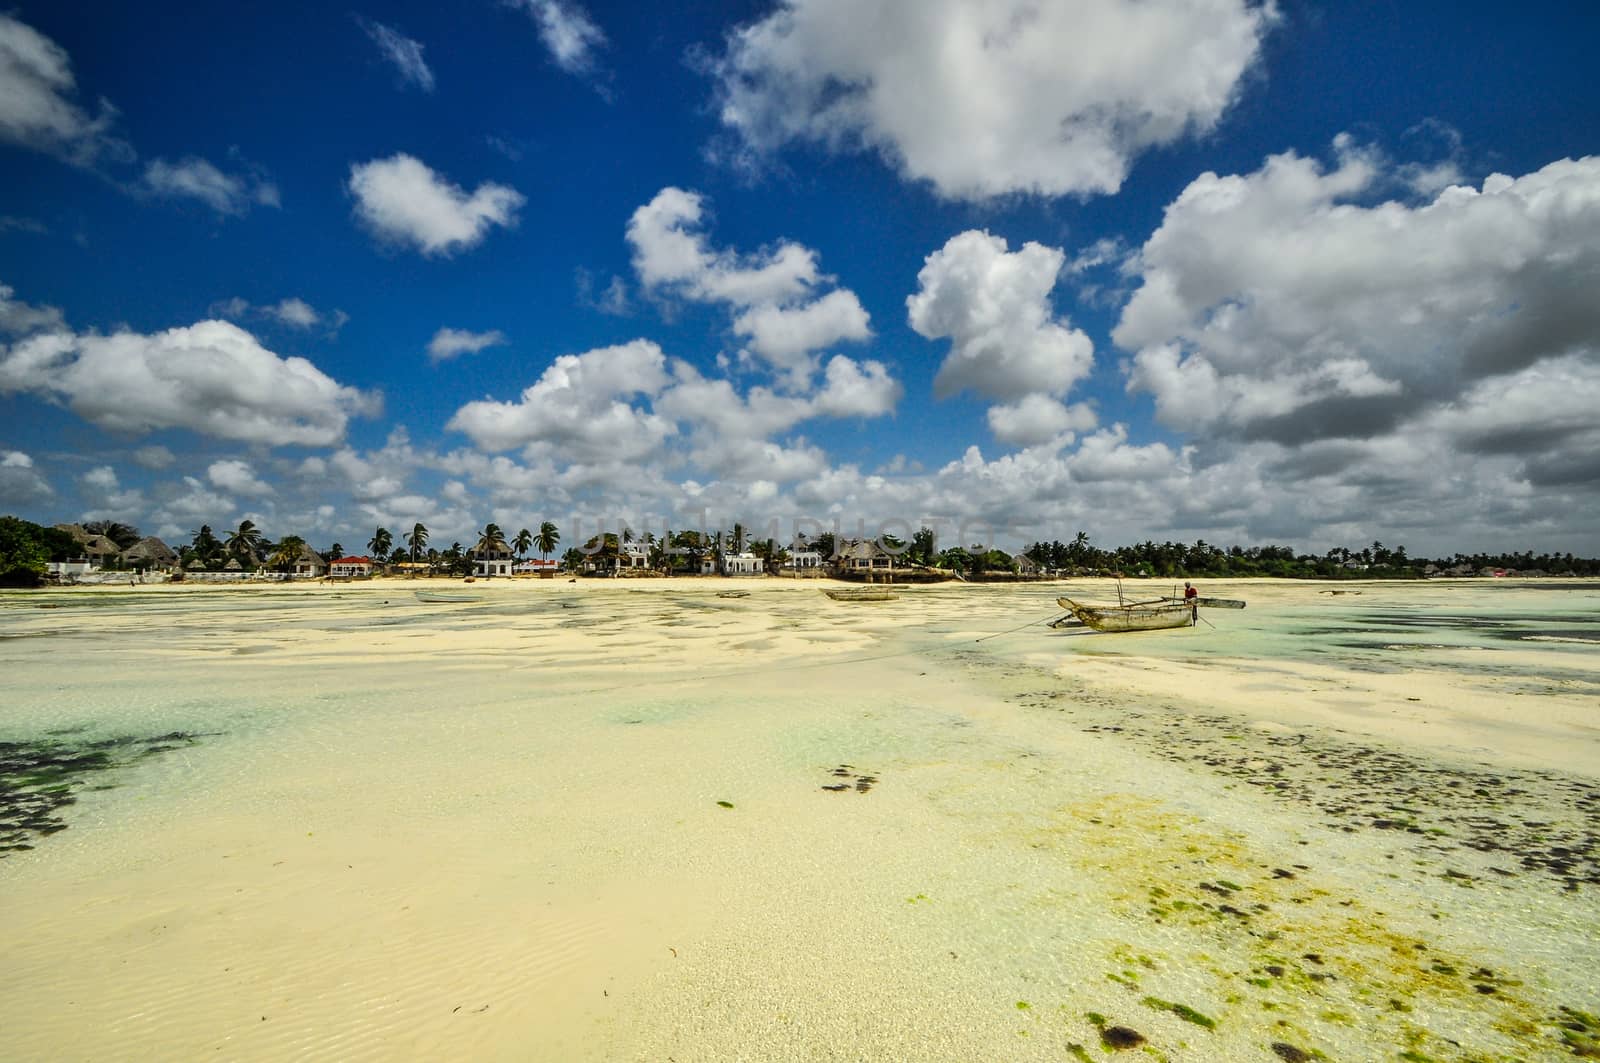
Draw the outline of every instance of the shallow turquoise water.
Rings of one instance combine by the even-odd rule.
[[[67,828],[0,862],[0,906],[14,914],[0,961],[0,1020],[25,1055],[101,1056],[113,1042],[168,1059],[226,1048],[239,1058],[397,1058],[431,1044],[430,1058],[528,1058],[529,1038],[551,1030],[563,1046],[533,1058],[1064,1058],[1074,1043],[1101,1057],[1093,1014],[1138,1030],[1164,1059],[1269,1058],[1276,1042],[1336,1059],[1561,1057],[1559,1008],[1599,1011],[1600,909],[1594,899],[1593,776],[1483,764],[1311,726],[1282,727],[1078,681],[1073,660],[1234,672],[1238,661],[1325,666],[1347,676],[1436,671],[1477,681],[1569,679],[1568,699],[1594,691],[1596,666],[1585,644],[1525,637],[1585,638],[1599,627],[1593,590],[1381,588],[1324,602],[1309,592],[1210,616],[1216,627],[1124,637],[1034,627],[979,640],[1055,614],[1052,588],[917,588],[870,608],[767,587],[731,603],[700,590],[586,586],[570,597],[498,595],[456,607],[424,606],[400,591],[9,595],[0,600],[0,662],[9,678],[0,741],[199,734],[106,771],[64,814]],[[101,986],[96,969],[137,962],[144,980]],[[429,917],[424,926],[378,918],[374,900]],[[1216,1022],[1210,1029],[1146,1001],[1179,1003]],[[233,986],[207,964],[213,954],[249,977]],[[475,1003],[434,1008],[435,982]],[[840,769],[873,785],[830,793]],[[517,1003],[527,984],[562,1010]],[[150,936],[181,919],[190,943]],[[95,1022],[61,1003],[95,998]],[[268,1027],[249,1009],[272,998]]]

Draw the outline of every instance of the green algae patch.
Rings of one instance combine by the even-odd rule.
[[[725,800],[718,800],[716,803],[718,807],[726,809],[732,809],[735,807],[733,803]]]
[[[1145,996],[1142,1001],[1145,1006],[1172,1013],[1185,1021],[1209,1030],[1215,1029],[1216,1021],[1193,1008],[1185,1004],[1168,1001],[1152,996]]]
[[[1579,1058],[1600,1059],[1600,1019],[1590,1013],[1563,1005],[1559,1007],[1559,1015],[1555,1021],[1562,1044],[1574,1056]]]
[[[1346,1030],[1370,1057],[1395,1059],[1402,1050],[1428,1057],[1504,1061],[1558,1054],[1584,1056],[1600,1035],[1576,1010],[1558,1013],[1553,991],[1523,986],[1525,972],[1502,967],[1503,956],[1486,965],[1469,950],[1403,928],[1359,892],[1305,864],[1283,865],[1245,833],[1225,830],[1155,799],[1111,794],[1069,804],[1020,829],[1020,840],[1034,852],[1055,854],[1092,878],[1109,916],[1129,925],[1129,936],[1109,948],[1104,976],[1149,1007],[1220,1035],[1267,1023],[1293,1036],[1332,1025]],[[1317,1051],[1285,1037],[1279,1058],[1322,1058]],[[1197,986],[1214,1005],[1203,1012],[1181,1000]],[[1160,962],[1139,962],[1156,939],[1164,945]],[[1096,1012],[1090,1022],[1104,1032],[1111,1023]],[[1041,895],[1041,905],[1060,904],[1057,893]],[[1149,938],[1138,932],[1139,923],[1152,928]]]
[[[122,736],[93,740],[78,739],[76,729],[64,729],[43,740],[0,741],[0,856],[34,849],[36,841],[67,829],[66,810],[77,802],[77,792],[111,789],[106,773],[129,766],[137,761],[195,744],[202,735],[185,732],[172,732],[154,737]]]

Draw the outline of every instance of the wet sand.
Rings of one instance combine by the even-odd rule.
[[[1202,612],[1214,627],[1118,636],[1046,628],[1057,593],[1114,598],[1110,584],[909,587],[892,603],[831,603],[814,582],[746,581],[747,599],[717,599],[729,580],[399,582],[293,587],[154,587],[0,595],[0,657],[8,676],[0,739],[37,760],[93,753],[92,765],[56,777],[66,802],[32,815],[23,848],[0,856],[0,1057],[307,1059],[1100,1059],[1127,1029],[1163,1059],[1570,1058],[1600,1008],[1600,711],[1600,585],[1344,584],[1205,582],[1201,593],[1250,600],[1244,612]],[[422,604],[417,588],[481,595],[473,602]]]

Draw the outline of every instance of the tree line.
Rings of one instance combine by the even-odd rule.
[[[1600,559],[1576,557],[1571,553],[1459,553],[1435,558],[1411,557],[1404,545],[1388,548],[1380,540],[1359,548],[1334,547],[1321,554],[1302,553],[1282,544],[1223,548],[1200,539],[1191,544],[1149,541],[1111,548],[1097,547],[1083,530],[1069,540],[1035,541],[1016,557],[994,547],[939,546],[935,531],[924,526],[906,541],[886,534],[874,540],[901,565],[960,573],[1019,572],[1023,556],[1044,572],[1060,575],[1120,575],[1160,578],[1208,577],[1359,578],[1416,578],[1435,573],[1463,574],[1496,571],[1600,577]],[[753,554],[773,570],[798,549],[810,549],[830,559],[839,545],[832,533],[823,533],[785,545],[772,538],[753,538],[745,525],[737,521],[726,531],[681,530],[638,536],[626,525],[620,532],[597,534],[561,555],[568,568],[578,569],[587,561],[607,568],[633,544],[640,544],[650,569],[663,572],[699,572],[707,558],[718,559],[728,552]],[[486,554],[523,560],[536,552],[547,561],[563,542],[557,524],[544,520],[536,531],[526,527],[509,536],[497,523],[486,524],[470,547],[457,540],[442,550],[432,543],[428,528],[421,521],[399,536],[379,525],[365,545],[367,555],[383,565],[409,564],[432,575],[469,575],[475,570],[476,558]],[[298,534],[271,541],[251,519],[220,535],[204,524],[176,549],[183,568],[223,571],[232,563],[240,570],[292,571],[312,554],[325,565],[347,555],[340,541],[317,552]],[[45,572],[47,563],[81,557],[84,547],[68,532],[7,516],[0,518],[0,585],[33,585]],[[142,539],[138,528],[114,520],[84,523],[84,531],[103,536],[123,551]],[[108,559],[105,567],[118,568],[116,559]]]
[[[1043,568],[1054,572],[1138,575],[1154,577],[1272,577],[1314,579],[1370,578],[1418,578],[1438,573],[1475,574],[1488,570],[1551,575],[1600,576],[1600,559],[1576,557],[1571,553],[1459,553],[1434,558],[1410,556],[1405,546],[1387,547],[1379,540],[1361,548],[1333,547],[1322,554],[1298,553],[1293,547],[1276,545],[1221,547],[1199,540],[1192,544],[1150,541],[1108,549],[1093,546],[1087,533],[1080,530],[1071,541],[1034,542],[1023,553]]]

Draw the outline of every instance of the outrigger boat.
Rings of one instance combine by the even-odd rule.
[[[1175,603],[1184,604],[1191,603],[1200,607],[1213,608],[1242,609],[1246,608],[1246,602],[1241,600],[1207,597],[1197,597],[1186,600],[1180,596],[1169,596],[1161,600]]]
[[[1243,600],[1203,597],[1185,599],[1180,596],[1164,596],[1157,599],[1100,606],[1088,605],[1063,597],[1057,599],[1059,605],[1078,621],[1095,630],[1106,632],[1157,630],[1188,626],[1198,621],[1198,607],[1244,609],[1246,604]]]
[[[823,593],[833,600],[847,602],[874,601],[889,601],[897,598],[898,594],[895,590],[884,588],[843,588],[841,589],[825,589]]]
[[[1085,625],[1094,630],[1105,632],[1116,632],[1156,630],[1189,626],[1193,621],[1193,612],[1190,606],[1181,602],[1174,603],[1166,599],[1119,605],[1094,606],[1076,602],[1066,597],[1057,598],[1059,605]]]

